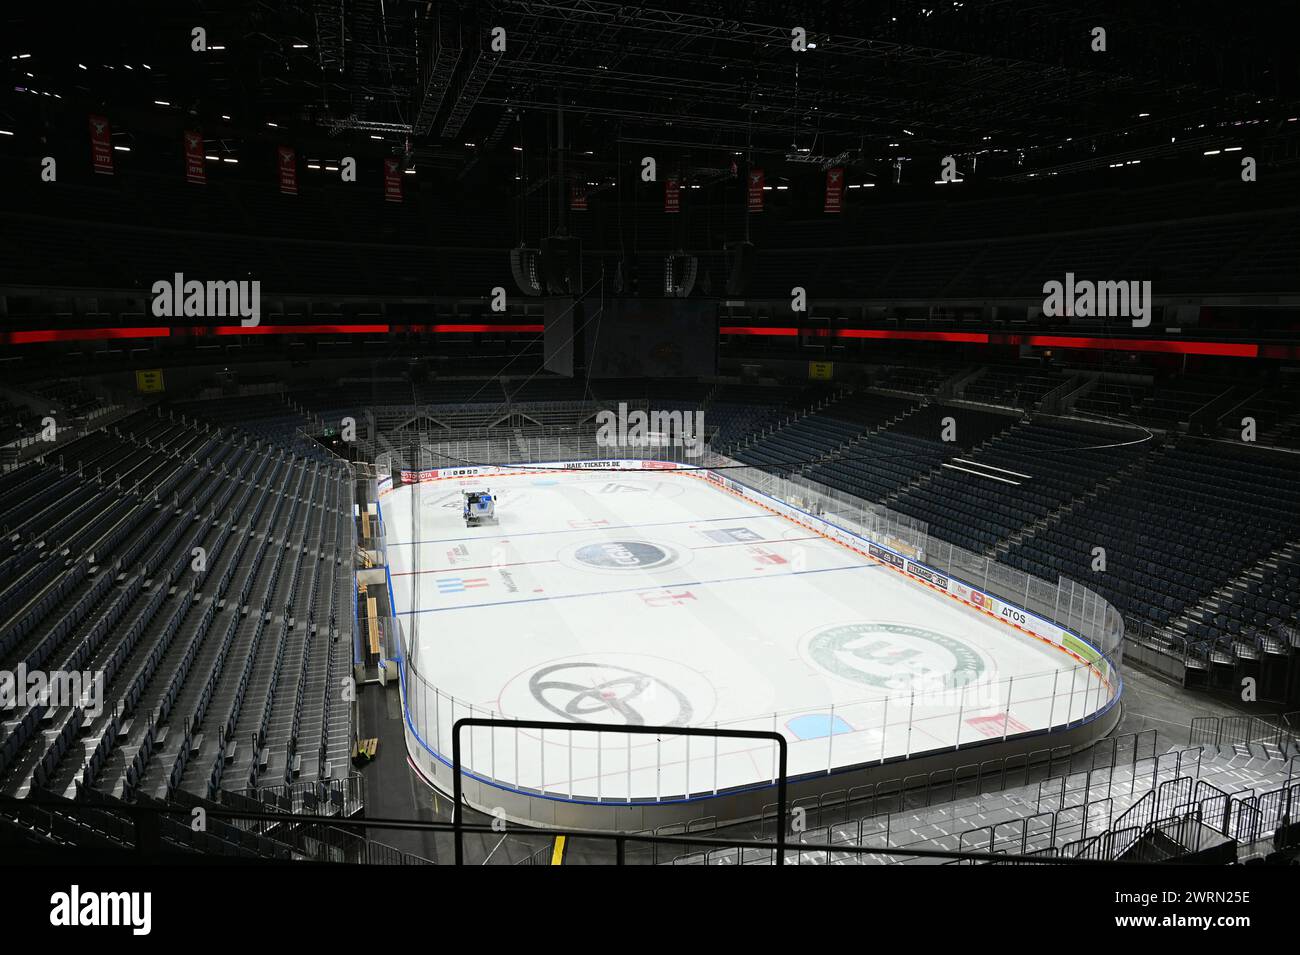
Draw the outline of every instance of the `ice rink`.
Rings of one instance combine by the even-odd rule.
[[[828,538],[685,471],[535,472],[463,480],[444,479],[381,493],[393,602],[420,678],[405,680],[408,720],[426,749],[449,761],[451,723],[467,716],[583,722],[775,730],[788,740],[791,775],[820,772],[1061,725],[1102,707],[1110,694],[1098,675],[1062,649],[1026,634]],[[665,799],[769,783],[776,773],[775,746],[766,742],[604,734],[483,729],[464,733],[463,753],[470,770],[505,785],[580,799]],[[497,495],[497,523],[467,529],[461,517],[461,488],[485,486]]]

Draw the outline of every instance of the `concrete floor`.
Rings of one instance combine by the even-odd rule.
[[[450,821],[450,801],[429,788],[408,765],[397,686],[370,684],[361,689],[361,737],[379,737],[380,743],[377,759],[364,770],[368,817]],[[1233,708],[1217,699],[1186,691],[1131,667],[1125,673],[1124,711],[1117,733],[1125,734],[1157,729],[1160,750],[1186,745],[1192,717],[1215,715],[1265,715],[1264,710],[1251,710],[1246,704]],[[549,860],[550,839],[528,835],[526,828],[499,834],[465,836],[465,859],[468,864],[515,864],[540,851]],[[450,864],[454,857],[453,838],[448,834],[369,828],[368,838],[440,864]],[[609,864],[614,856],[610,844],[600,841],[569,838],[565,864]],[[650,862],[648,847],[628,847],[629,861]],[[467,820],[482,824],[491,820],[480,813],[468,812]]]
[[[1125,734],[1157,729],[1162,746],[1187,745],[1191,721],[1195,717],[1237,715],[1267,715],[1270,711],[1263,709],[1251,709],[1247,703],[1233,708],[1216,697],[1188,691],[1128,665],[1124,670],[1123,716],[1116,733]]]
[[[412,770],[407,761],[398,688],[396,682],[385,686],[370,684],[362,687],[360,699],[360,737],[377,737],[380,741],[376,759],[360,771],[365,779],[367,817],[446,822],[451,822],[451,801],[433,790]],[[517,834],[467,835],[464,840],[466,864],[514,864],[551,844],[548,839],[527,835],[524,831]],[[439,864],[451,864],[454,859],[454,843],[450,834],[369,827],[367,838]],[[466,821],[478,824],[491,823],[491,818],[469,810]]]

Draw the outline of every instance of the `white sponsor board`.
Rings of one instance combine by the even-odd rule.
[[[914,580],[950,594],[973,608],[997,617],[1087,662],[1098,666],[1104,677],[1109,677],[1110,667],[1091,645],[1052,622],[1031,612],[950,577],[946,574],[911,558],[897,549],[848,531],[822,518],[813,515],[713,471],[703,471],[703,476],[710,481],[780,514],[814,529],[831,539],[862,552]]]

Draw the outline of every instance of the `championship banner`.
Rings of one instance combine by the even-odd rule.
[[[92,165],[95,173],[113,175],[113,165],[113,152],[111,140],[111,131],[108,119],[99,115],[89,115],[89,125],[92,144]]]
[[[824,213],[837,213],[841,212],[844,186],[844,167],[836,167],[827,170],[826,179]]]
[[[763,212],[765,175],[763,170],[754,168],[748,172],[748,212],[757,213]]]
[[[386,201],[401,202],[403,198],[402,177],[398,159],[394,158],[384,158],[384,195]]]
[[[281,146],[277,149],[280,189],[284,195],[298,195],[296,153],[292,147]]]
[[[678,213],[680,210],[680,183],[675,179],[669,179],[665,181],[664,200],[664,213]]]
[[[203,152],[204,140],[201,133],[194,131],[187,131],[183,134],[185,153],[186,180],[191,183],[206,184],[206,173],[205,160]]]
[[[571,184],[570,189],[570,209],[573,211],[587,211],[587,195],[580,185],[576,184]]]

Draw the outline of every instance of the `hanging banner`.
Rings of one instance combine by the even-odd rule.
[[[398,158],[384,158],[384,193],[386,201],[401,202],[403,198],[402,175]]]
[[[191,183],[206,184],[206,175],[205,158],[203,153],[204,141],[202,134],[195,131],[187,131],[183,134],[185,153],[186,180]]]
[[[680,211],[680,184],[678,180],[674,179],[669,179],[665,181],[664,202],[664,211],[667,213],[676,213]]]
[[[89,122],[90,133],[92,142],[92,165],[95,173],[113,175],[113,165],[113,152],[111,140],[111,131],[108,119],[98,115],[89,115]]]
[[[277,150],[280,190],[283,194],[292,195],[298,195],[296,159],[296,152],[292,147],[280,146]]]
[[[829,213],[837,213],[841,212],[844,187],[844,168],[836,167],[827,170],[826,177],[825,199],[824,212]]]
[[[765,178],[763,169],[751,169],[748,174],[748,210],[753,213],[763,212]]]
[[[833,377],[833,363],[821,361],[809,361],[808,366],[808,377],[812,380],[831,380]]]
[[[570,185],[570,209],[573,211],[587,211],[587,195],[584,189],[581,185],[575,183]]]

